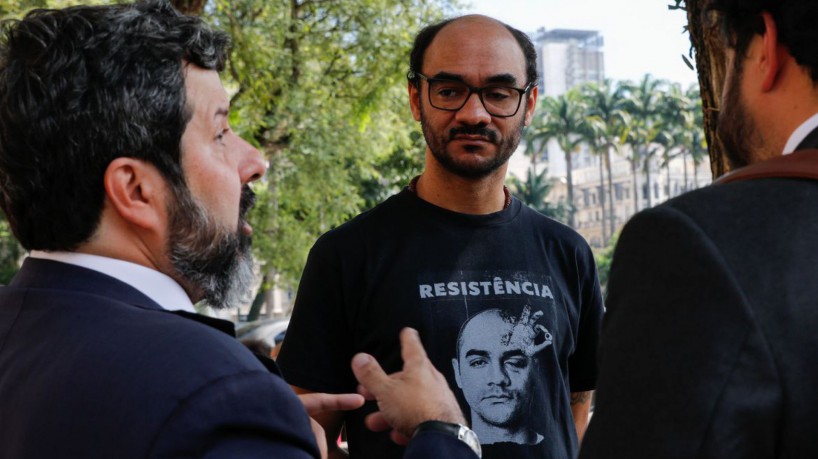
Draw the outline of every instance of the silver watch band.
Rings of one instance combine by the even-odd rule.
[[[423,431],[436,431],[446,433],[465,443],[480,459],[482,456],[482,449],[478,437],[472,430],[465,426],[459,424],[440,421],[426,421],[418,425],[413,434],[412,437]]]

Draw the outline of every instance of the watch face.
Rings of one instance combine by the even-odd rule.
[[[480,457],[482,452],[480,442],[475,432],[469,429],[464,426],[460,426],[460,431],[458,437],[463,441]]]

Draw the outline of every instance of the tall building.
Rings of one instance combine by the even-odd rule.
[[[553,97],[562,95],[575,86],[587,82],[595,82],[600,83],[604,81],[604,67],[603,38],[598,31],[562,29],[547,30],[543,27],[531,36],[537,50],[539,72],[541,76],[539,83],[539,93],[541,99],[546,96]],[[566,176],[566,165],[563,153],[554,141],[550,141],[541,162],[548,165],[548,173],[550,177],[560,178]],[[520,177],[528,167],[528,162],[523,154],[517,154],[510,166],[510,171]],[[594,158],[585,150],[573,156],[573,168],[590,167]]]
[[[603,37],[596,31],[584,30],[556,29],[548,31],[541,29],[532,37],[538,51],[538,59],[542,78],[540,84],[540,93],[549,96],[557,96],[563,94],[576,85],[586,82],[596,82],[601,83],[604,79]]]

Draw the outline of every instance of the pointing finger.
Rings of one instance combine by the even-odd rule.
[[[404,367],[411,365],[416,365],[420,362],[424,361],[428,358],[419,336],[417,330],[407,327],[400,331],[401,354],[404,362]]]
[[[310,416],[324,412],[348,410],[356,409],[362,406],[364,402],[364,398],[358,394],[337,394],[315,393],[303,394],[298,395],[299,398]]]
[[[357,380],[373,395],[377,398],[387,383],[389,378],[375,359],[371,355],[360,353],[354,356],[352,362],[352,370]]]

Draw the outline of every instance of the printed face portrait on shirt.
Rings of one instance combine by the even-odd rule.
[[[481,426],[508,429],[510,433],[524,427],[524,418],[528,413],[527,405],[531,397],[532,377],[536,372],[535,354],[552,343],[551,335],[543,325],[535,323],[542,313],[538,312],[532,315],[527,305],[520,315],[512,315],[498,309],[486,310],[474,316],[465,323],[458,337],[457,357],[452,360],[456,382],[472,412],[472,425],[480,436]]]

